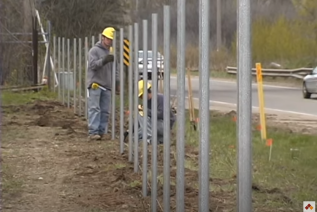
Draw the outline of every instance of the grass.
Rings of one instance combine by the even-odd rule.
[[[255,199],[254,206],[261,208],[269,208],[275,211],[273,207],[285,207],[292,202],[292,207],[300,210],[302,206],[302,201],[307,201],[310,199],[317,199],[317,180],[315,166],[316,168],[317,154],[316,156],[317,148],[316,137],[312,135],[303,135],[294,133],[290,133],[284,130],[268,127],[268,136],[273,139],[272,158],[269,162],[269,147],[260,138],[260,132],[253,130],[252,145],[252,151],[253,159],[252,163],[253,169],[253,183],[257,186],[259,190],[253,192],[253,198]],[[228,116],[222,115],[212,112],[211,114],[210,139],[211,156],[210,159],[210,173],[212,178],[225,179],[233,179],[237,174],[237,152],[236,123]],[[187,145],[198,150],[198,132],[193,131],[190,125],[186,124],[186,131]],[[235,185],[226,185],[219,188],[211,183],[211,189],[218,189],[235,191]],[[185,166],[192,170],[197,170],[198,160],[194,161],[186,161]],[[299,149],[299,154],[294,158],[291,149]]]
[[[2,165],[2,174],[3,172],[2,181],[2,192],[6,194],[11,196],[15,196],[19,194],[23,188],[22,189],[23,183],[20,179],[19,179],[15,177],[11,168],[6,165]]]
[[[15,93],[8,91],[2,91],[1,94],[1,102],[3,106],[14,105],[21,105],[25,104],[30,103],[36,100],[51,100],[56,99],[57,95],[56,93],[51,92],[45,88],[38,92],[29,92],[19,93]]]

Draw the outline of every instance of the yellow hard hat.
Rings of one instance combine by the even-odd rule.
[[[114,35],[115,29],[112,27],[108,27],[104,29],[102,33],[102,35],[112,40],[114,39]]]
[[[142,96],[143,95],[144,87],[144,80],[140,80],[138,83],[139,92],[138,97]],[[151,88],[151,84],[149,83],[147,83],[147,89]]]

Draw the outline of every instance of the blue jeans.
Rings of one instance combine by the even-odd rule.
[[[100,135],[107,134],[108,130],[109,117],[110,115],[111,91],[109,90],[95,89],[90,88],[89,90],[88,105],[88,129],[89,135],[99,134]]]

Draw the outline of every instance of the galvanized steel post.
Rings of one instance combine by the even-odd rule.
[[[170,106],[171,108],[170,101],[170,6],[164,5],[164,12],[163,10],[164,18],[164,145],[164,162],[163,167],[164,165],[163,178],[163,192],[164,212],[170,212]]]
[[[51,90],[51,68],[52,70],[51,61],[51,41],[50,43],[51,39],[51,22],[49,21],[47,21],[47,44],[48,42],[47,49],[47,56],[46,54],[47,58],[46,61],[47,61],[46,65],[48,65],[44,68],[47,68],[47,81],[48,89]],[[53,65],[54,67],[54,64]]]
[[[186,0],[178,0],[177,5],[178,10],[177,13],[177,48],[177,180],[176,198],[177,206],[177,212],[185,212],[184,205],[184,199],[185,185],[184,181],[185,175],[184,171],[185,151],[185,90],[185,17],[185,6]]]
[[[79,80],[79,93],[78,97],[79,96],[78,100],[79,110],[79,116],[81,116],[82,112],[82,101],[81,103],[82,99],[82,41],[80,37],[79,39],[79,48],[78,46],[79,50],[79,77],[78,76]]]
[[[60,62],[61,64],[61,39],[62,38],[58,37],[58,48],[57,53],[58,51],[57,55],[58,53],[58,100],[61,100],[61,80],[60,78],[61,74],[60,76],[61,70],[60,72],[61,66]]]
[[[84,85],[85,91],[85,117],[87,121],[88,119],[88,101],[87,96],[88,92],[87,85],[87,81],[88,65],[88,37],[85,37],[85,81]]]
[[[67,106],[69,109],[70,105],[70,84],[69,86],[70,78],[70,39],[67,39],[67,76],[66,80],[67,78],[67,84],[66,82],[67,88]]]
[[[157,40],[158,27],[157,18],[157,14],[152,14],[152,89],[153,87],[152,94],[152,100],[151,98],[152,106],[151,110],[152,112],[151,116],[152,126],[152,157],[151,155],[152,161],[152,187],[151,191],[152,205],[152,210],[153,212],[157,211],[157,201],[156,203],[157,195],[157,139],[157,107],[158,83],[157,62],[157,51],[158,47]]]
[[[133,57],[133,27],[131,24],[129,27],[129,35],[130,47],[129,56],[130,60],[128,69],[129,75],[129,135],[128,133],[129,139],[129,154],[128,159],[129,157],[129,162],[132,162],[133,154],[133,147],[132,149],[133,143],[133,139],[132,135],[133,127],[133,69],[132,65]]]
[[[237,196],[238,206],[237,211],[242,212],[252,212],[252,133],[251,129],[252,125],[252,89],[251,84],[252,78],[251,67],[251,15],[250,0],[239,0],[238,3],[238,71],[238,123],[238,141],[237,145],[238,147],[238,176],[237,180],[238,188]]]
[[[62,74],[60,76],[60,81],[62,81],[62,102],[65,107],[65,83],[66,85],[65,80],[65,72],[66,74],[65,67],[65,39],[63,36],[62,41]]]
[[[148,135],[147,130],[148,119],[144,117],[143,125],[143,168],[142,172],[143,171],[142,175],[143,175],[142,185],[143,197],[147,196],[147,171],[148,161],[147,154],[148,148],[147,139]],[[148,75],[147,68],[148,58],[147,54],[148,50],[148,22],[147,20],[143,20],[143,76],[144,84],[147,85],[148,81]],[[143,116],[148,118],[148,108],[147,101],[148,91],[147,86],[144,86],[143,95]]]
[[[210,125],[209,103],[210,93],[210,89],[209,85],[210,83],[209,60],[209,53],[210,55],[209,46],[210,35],[209,26],[209,0],[200,0],[200,23],[201,29],[200,33],[201,42],[205,45],[201,45],[200,54],[200,69],[199,71],[201,80],[199,84],[201,93],[200,104],[200,115],[199,119],[201,123],[200,133],[199,140],[200,140],[199,145],[199,184],[199,211],[209,212],[209,159]]]
[[[53,39],[53,59],[54,57],[53,62],[54,71],[55,73],[53,74],[56,74],[56,57],[57,59],[56,54],[56,37],[54,34]],[[54,79],[53,89],[55,93],[56,86],[55,85],[56,81]],[[57,84],[58,86],[58,83]]]
[[[77,102],[76,98],[77,98],[76,92],[77,88],[77,75],[76,73],[77,69],[76,71],[77,63],[76,65],[77,49],[77,45],[76,38],[74,38],[74,45],[73,49],[74,47],[73,58],[74,56],[73,69],[74,69],[73,72],[74,74],[73,87],[74,85],[73,90],[74,88],[73,93],[73,99],[74,109],[74,113],[76,113],[76,108]]]
[[[119,82],[120,86],[120,153],[123,154],[124,150],[124,131],[123,133],[124,128],[123,124],[124,124],[124,86],[124,73],[123,69],[124,65],[123,56],[123,45],[124,33],[123,28],[120,28],[120,84]]]
[[[92,36],[91,42],[91,46],[92,48],[95,44],[95,36]]]
[[[135,79],[134,96],[134,172],[138,172],[138,147],[139,143],[138,134],[138,114],[139,116],[138,107],[138,85],[139,75],[138,62],[139,40],[138,33],[139,29],[138,27],[138,23],[134,23],[134,42],[135,46],[134,51],[135,55],[134,62],[134,68],[135,76],[134,74]]]
[[[115,138],[115,111],[116,103],[115,105],[116,95],[115,89],[116,91],[116,65],[117,61],[116,56],[116,34],[114,31],[113,48],[113,52],[114,58],[112,74],[112,89],[111,93],[112,99],[112,113],[111,111],[112,117],[112,122],[111,139],[114,140]]]

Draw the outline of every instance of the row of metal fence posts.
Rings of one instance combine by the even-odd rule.
[[[240,211],[251,211],[251,192],[250,188],[251,176],[250,169],[251,165],[250,142],[250,95],[251,81],[247,71],[250,65],[250,29],[246,26],[250,13],[249,0],[241,0],[238,11],[242,11],[238,26],[239,30],[238,38],[241,45],[239,49],[239,67],[242,71],[238,77],[239,81],[238,85],[239,99],[238,110],[239,114],[238,119],[239,128],[237,132],[238,140],[242,142],[239,146],[240,153],[238,158],[239,172],[238,207]],[[199,195],[199,211],[209,211],[209,144],[210,140],[209,125],[209,91],[209,41],[210,37],[209,26],[209,0],[199,0],[199,47],[200,51],[199,68],[200,72],[199,79]],[[82,103],[84,103],[84,114],[87,119],[87,86],[85,81],[88,67],[88,38],[85,36],[84,47],[84,58],[82,54],[82,38],[73,41],[73,71],[71,72],[70,47],[70,39],[60,38],[54,38],[53,52],[59,77],[58,94],[59,99],[70,108],[72,100],[75,114],[78,102],[78,114],[82,115]],[[185,211],[185,176],[184,172],[185,148],[185,46],[185,1],[178,0],[177,5],[177,97],[177,128],[176,147],[177,151],[176,202],[176,211],[181,212]],[[139,23],[135,23],[128,28],[128,38],[130,42],[130,50],[129,54],[130,62],[128,69],[129,111],[128,161],[134,163],[134,172],[138,172],[140,167],[138,153],[139,143],[138,134],[134,132],[134,139],[131,131],[138,132],[138,86],[139,74],[138,69],[139,33]],[[170,6],[164,5],[164,20],[164,124],[164,144],[163,199],[164,211],[170,211],[170,121]],[[158,207],[157,194],[157,99],[153,97],[152,106],[152,168],[151,195],[151,210],[156,212]],[[116,37],[113,43],[115,62],[119,56],[120,80],[120,153],[124,153],[124,94],[123,71],[124,67],[123,60],[124,31],[121,27],[119,33],[119,55],[116,50]],[[147,178],[148,171],[147,162],[147,140],[143,139],[142,193],[144,197],[148,195]],[[152,14],[152,49],[153,53],[152,64],[157,64],[157,35],[158,31],[157,14]],[[115,140],[115,73],[117,63],[113,62],[111,123],[112,127],[111,138]],[[148,38],[148,20],[142,20],[143,31],[143,64],[147,64]],[[152,93],[155,97],[158,91],[157,78],[157,72],[153,71],[152,77],[153,87]],[[67,80],[61,76],[61,69],[65,73],[65,58],[67,58]],[[144,117],[148,115],[146,98],[143,99]],[[142,74],[145,85],[148,81],[145,67]],[[146,119],[144,121],[143,138],[147,137]],[[65,57],[65,41],[67,41],[67,57]],[[147,87],[144,86],[144,96],[147,97]],[[95,43],[94,35],[91,40],[92,47]],[[73,80],[69,80],[71,74],[75,74]],[[79,76],[77,86],[77,67]],[[67,89],[67,99],[64,95]],[[247,104],[247,107],[241,106]]]
[[[88,60],[89,42],[86,36],[84,40],[84,48],[82,48],[82,38],[67,39],[53,36],[53,51],[55,66],[59,81],[58,90],[58,99],[69,108],[72,106],[75,112],[81,117],[83,113],[87,120],[87,89],[86,78],[88,66]],[[209,54],[208,45],[209,39],[208,24],[203,25],[204,44],[203,49],[204,53],[201,64],[202,78],[201,82],[202,86],[201,91],[205,94],[200,98],[201,106],[201,113],[204,117],[200,118],[204,135],[200,136],[201,143],[200,148],[201,153],[200,182],[200,196],[199,200],[202,211],[209,211],[209,98],[209,80],[204,80],[209,78]],[[138,155],[139,143],[138,133],[134,133],[134,139],[132,132],[138,132],[138,86],[139,74],[138,69],[139,33],[139,23],[134,23],[134,25],[130,25],[128,29],[128,39],[130,42],[130,54],[129,52],[130,64],[128,67],[129,107],[129,118],[128,157],[129,162],[134,162],[134,172],[138,172],[140,168]],[[185,111],[185,63],[184,59],[185,47],[185,30],[184,23],[180,18],[178,30],[178,95],[177,121],[178,125],[177,138],[177,211],[184,211],[184,179]],[[170,6],[165,5],[164,10],[164,107],[164,165],[163,193],[164,211],[170,211],[170,106]],[[120,154],[124,152],[124,92],[123,73],[124,67],[123,60],[124,30],[121,28],[119,32],[119,54],[116,53],[116,35],[113,42],[114,56],[116,62],[120,56],[119,63],[113,62],[113,68],[112,81],[111,138],[115,140],[115,85],[115,70],[118,63],[120,68]],[[153,98],[152,105],[152,161],[151,210],[156,212],[159,203],[157,201],[157,98]],[[148,195],[147,177],[148,171],[147,144],[147,120],[144,119],[143,139],[142,184],[142,192],[144,197]],[[157,37],[158,31],[158,25],[157,14],[152,14],[152,50],[153,54],[152,63],[153,65],[157,64],[157,59],[158,41]],[[148,60],[147,56],[148,46],[148,20],[142,20],[143,31],[143,64],[147,64]],[[155,97],[158,92],[158,72],[152,71],[152,93]],[[147,106],[147,98],[143,98],[144,118],[148,115]],[[147,73],[147,69],[144,65],[143,72],[144,85],[148,84]],[[144,87],[143,96],[147,97],[147,86]],[[91,45],[95,45],[95,37],[92,35]],[[65,67],[65,59],[67,59],[67,67]],[[208,17],[205,11],[204,18]],[[184,9],[184,4],[179,5]],[[67,50],[64,49],[67,43]],[[84,49],[84,58],[82,51]],[[85,104],[83,109],[82,104]],[[182,16],[184,16],[184,10]]]

